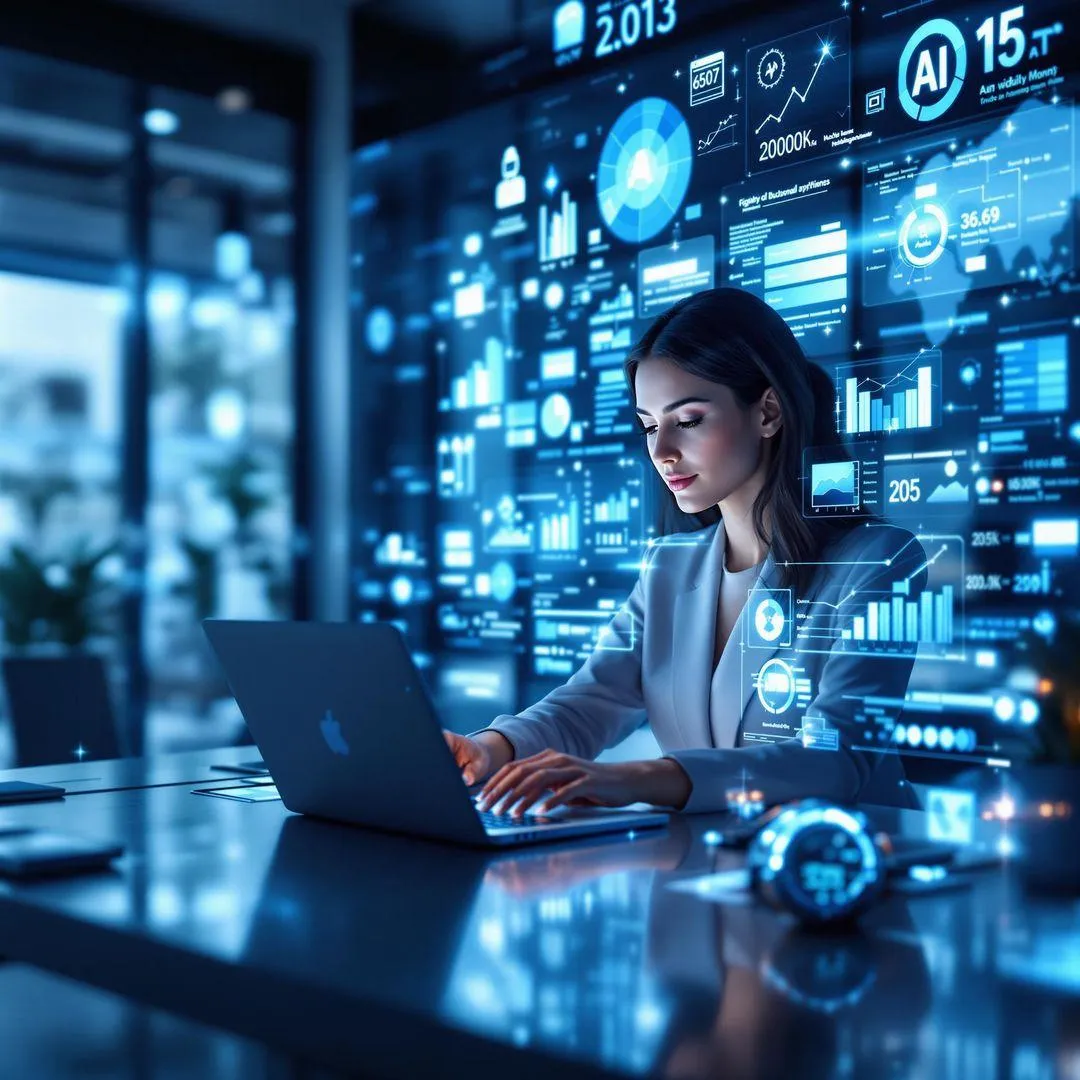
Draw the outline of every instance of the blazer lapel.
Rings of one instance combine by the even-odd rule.
[[[717,524],[712,541],[682,590],[675,595],[674,606],[672,679],[673,710],[685,747],[696,748],[712,745],[709,707],[720,573],[726,543],[723,521]]]

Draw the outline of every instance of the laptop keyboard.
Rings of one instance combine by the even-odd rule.
[[[520,818],[516,818],[509,814],[497,815],[492,810],[482,811],[475,807],[475,802],[474,807],[485,830],[492,829],[520,828],[525,829],[533,828],[538,825],[559,824],[567,818],[565,812],[554,815],[545,815],[534,813],[527,813]]]

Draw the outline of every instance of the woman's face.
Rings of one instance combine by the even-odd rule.
[[[758,403],[744,408],[729,388],[688,373],[667,359],[651,357],[639,364],[634,375],[637,411],[652,462],[674,494],[678,507],[686,513],[697,513],[728,500],[747,485],[759,488],[765,460],[764,442],[780,428],[779,408],[771,388]]]

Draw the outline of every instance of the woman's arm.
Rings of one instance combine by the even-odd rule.
[[[693,790],[683,809],[687,812],[714,812],[728,809],[727,790],[739,786],[744,771],[771,804],[799,798],[818,797],[840,802],[856,802],[884,754],[854,749],[864,729],[853,717],[864,697],[877,696],[903,699],[915,657],[864,658],[838,653],[826,661],[817,693],[807,710],[824,719],[837,733],[839,744],[835,750],[805,748],[799,736],[783,742],[760,743],[733,749],[676,750],[667,755],[680,764],[690,778]]]
[[[641,675],[641,655],[644,614],[642,581],[640,577],[627,601],[600,633],[596,647],[582,666],[567,682],[551,691],[540,701],[516,715],[501,714],[482,732],[496,732],[513,747],[513,759],[524,759],[549,748],[586,759],[595,758],[602,750],[619,742],[645,720]]]
[[[494,729],[484,729],[471,737],[482,744],[488,752],[489,758],[488,776],[498,772],[504,765],[513,760],[515,755],[514,748],[507,738]]]

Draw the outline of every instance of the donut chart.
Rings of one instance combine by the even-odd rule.
[[[912,266],[921,268],[933,265],[944,253],[948,239],[949,225],[945,211],[934,203],[926,203],[908,213],[899,231],[899,248],[901,256]]]
[[[609,132],[601,151],[597,175],[597,195],[602,218],[613,234],[627,243],[643,243],[658,234],[675,216],[689,187],[693,157],[689,127],[676,107],[662,98],[650,97],[633,103],[617,119]]]

